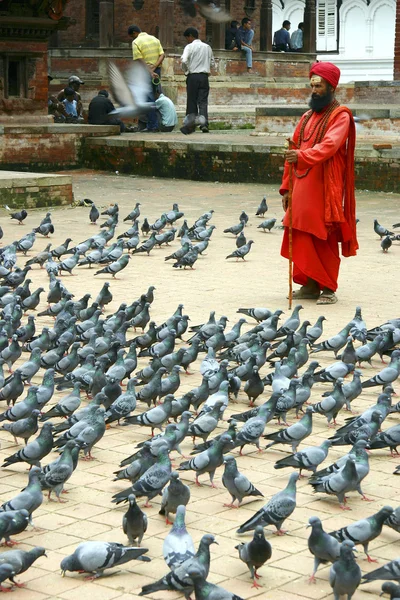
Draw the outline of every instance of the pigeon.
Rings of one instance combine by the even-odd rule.
[[[300,451],[298,451],[290,456],[281,459],[276,462],[274,466],[275,469],[280,469],[288,467],[298,468],[300,477],[302,470],[309,470],[315,473],[319,464],[323,462],[327,456],[332,443],[330,440],[324,440],[320,446],[313,446],[307,447]]]
[[[349,323],[337,334],[328,339],[313,346],[312,353],[323,351],[333,351],[335,355],[346,345],[349,333],[353,325]]]
[[[147,516],[139,507],[136,501],[136,497],[133,493],[128,496],[129,507],[123,518],[123,532],[127,535],[130,546],[140,546],[145,532],[146,532],[148,525],[148,520]]]
[[[380,243],[383,253],[387,253],[388,251],[392,245],[392,239],[388,236],[387,236],[383,238]]]
[[[321,521],[318,517],[312,516],[309,520],[309,525],[307,526],[312,528],[308,541],[308,547],[311,553],[314,557],[314,565],[312,574],[309,579],[309,583],[316,583],[316,579],[315,576],[318,568],[321,563],[334,562],[339,559],[340,553],[340,545],[337,539],[326,533],[323,529]]]
[[[26,529],[29,523],[30,516],[28,510],[24,509],[16,510],[9,510],[0,513],[0,542],[4,537],[5,541],[3,545],[12,546],[19,543],[11,539],[12,536],[22,532]]]
[[[123,74],[114,63],[109,62],[108,71],[111,90],[114,97],[121,106],[110,113],[125,117],[131,118],[147,112],[155,106],[153,102],[148,102],[148,97],[151,92],[151,85],[147,67],[141,60],[133,62],[129,70]]]
[[[12,583],[18,587],[24,587],[24,584],[20,584],[14,581],[13,577],[23,573],[28,570],[37,559],[43,556],[47,557],[45,548],[41,547],[35,547],[28,551],[22,550],[13,550],[0,554],[0,568],[5,564],[13,566],[14,575],[9,578],[12,582]]]
[[[227,256],[226,255],[226,259],[232,258],[236,258],[236,262],[237,260],[238,262],[239,258],[245,261],[245,256],[250,252],[252,245],[254,242],[253,240],[249,240],[246,244],[239,248],[238,248],[233,252]]]
[[[38,227],[33,229],[34,233],[39,233],[45,237],[47,237],[51,233],[53,234],[55,230],[54,225],[50,222],[51,223],[47,222],[45,223],[41,223]]]
[[[198,247],[194,246],[185,254],[172,265],[175,268],[182,268],[185,270],[189,266],[192,270],[194,264],[197,260],[200,252]]]
[[[394,350],[391,356],[391,361],[389,365],[382,370],[376,375],[361,384],[363,389],[380,385],[385,385],[393,383],[399,376],[400,372],[400,350]]]
[[[94,203],[92,203],[91,206],[89,214],[89,217],[91,224],[96,225],[97,220],[98,220],[100,215],[99,211]]]
[[[381,239],[386,236],[390,236],[395,234],[386,228],[384,226],[380,225],[377,219],[374,219],[374,229],[375,233],[377,233]]]
[[[265,217],[264,216],[265,212],[269,211],[268,210],[267,202],[266,200],[266,196],[264,196],[255,214],[257,216]]]
[[[220,438],[215,441],[211,446],[190,460],[182,462],[177,470],[194,470],[196,474],[196,485],[200,486],[201,485],[198,479],[200,475],[208,472],[212,488],[218,487],[213,482],[215,474],[217,468],[224,463],[223,454],[227,447],[231,449],[233,447],[234,443],[232,439],[228,434],[224,433]]]
[[[236,236],[242,232],[244,227],[245,227],[245,221],[243,220],[241,220],[239,224],[233,226],[223,230],[223,233],[231,233]]]
[[[4,502],[1,506],[1,511],[19,511],[23,509],[28,511],[29,516],[29,520],[32,524],[32,514],[36,509],[40,507],[43,501],[43,496],[40,482],[41,470],[40,468],[34,466],[30,469],[28,477],[29,479],[28,484],[22,491],[9,501]]]
[[[95,573],[90,579],[95,579],[103,575],[104,570],[118,566],[134,560],[139,560],[148,562],[152,559],[143,555],[149,550],[145,548],[128,547],[121,544],[98,541],[88,541],[79,544],[73,553],[62,560],[60,566],[63,575],[68,571],[73,571]]]
[[[18,221],[18,225],[22,225],[24,220],[27,218],[28,214],[26,210],[22,209],[21,211],[15,212],[10,214],[10,218]],[[5,204],[6,209],[10,211],[11,209],[6,205]]]
[[[386,525],[398,532],[400,532],[400,507],[397,507],[387,519],[386,518],[385,525]],[[394,474],[399,474],[395,472]]]
[[[61,455],[44,473],[40,478],[41,485],[43,490],[49,490],[48,499],[50,500],[52,491],[54,491],[59,502],[64,502],[60,497],[66,482],[71,476],[74,470],[74,462],[72,452],[76,445],[75,440],[69,440],[66,444]]]
[[[276,444],[291,444],[293,453],[297,453],[297,448],[301,441],[302,441],[312,433],[312,417],[313,411],[312,407],[307,407],[306,413],[301,420],[288,427],[277,432],[265,435],[264,438],[268,440],[274,440],[265,447],[268,448]]]
[[[309,482],[312,486],[315,492],[323,492],[329,495],[335,495],[340,503],[340,507],[344,510],[351,510],[346,504],[347,500],[345,494],[350,491],[356,489],[358,485],[358,477],[355,462],[353,457],[348,457],[344,466],[338,471],[325,476],[318,476],[318,474],[310,479]]]
[[[197,567],[202,572],[204,577],[208,576],[210,564],[210,546],[214,543],[218,544],[212,534],[206,534],[202,536],[196,555],[191,556],[159,580],[153,583],[143,586],[139,596],[141,596],[164,590],[183,592],[187,600],[188,600],[193,589],[193,581],[187,575],[187,570],[192,567]]]
[[[163,553],[164,559],[170,569],[173,570],[188,559],[195,555],[195,550],[192,538],[187,531],[185,523],[185,517],[186,509],[184,505],[180,505],[177,507],[175,520],[171,529],[165,538],[163,545]]]
[[[116,275],[126,267],[131,257],[129,254],[124,254],[117,260],[109,264],[101,270],[95,272],[95,275],[102,274],[102,273],[111,274],[114,279],[116,278]]]
[[[329,582],[334,594],[334,600],[340,600],[340,596],[347,596],[347,600],[351,600],[352,597],[359,585],[361,580],[361,569],[357,564],[354,557],[354,543],[350,540],[346,540],[341,544],[340,551],[340,558],[331,566],[329,576]]]
[[[47,413],[43,414],[40,420],[42,421],[46,421],[54,417],[69,417],[79,408],[81,403],[80,392],[82,385],[81,381],[76,381],[74,385],[73,391],[69,394],[60,399],[60,401],[50,409]]]
[[[390,596],[390,600],[400,600],[400,586],[395,584],[392,582],[386,582],[382,584],[382,593],[379,595],[381,596],[386,593],[391,595]]]
[[[340,542],[347,540],[351,540],[355,544],[361,544],[367,557],[368,562],[378,562],[371,558],[368,552],[368,547],[369,543],[380,535],[385,521],[392,513],[394,509],[390,506],[385,506],[370,517],[354,522],[349,525],[338,530],[334,531],[329,534]]]
[[[298,473],[292,473],[289,478],[289,481],[285,489],[277,493],[269,500],[267,504],[258,511],[237,530],[237,533],[244,533],[255,529],[259,525],[265,526],[270,525],[275,525],[277,535],[284,535],[286,532],[281,528],[283,523],[293,512],[296,506],[296,484],[299,477]]]
[[[7,423],[3,424],[2,429],[12,434],[14,438],[16,444],[18,445],[17,438],[23,438],[26,445],[28,442],[30,437],[35,434],[38,430],[38,418],[40,414],[39,410],[36,409],[27,417],[19,420],[15,422]]]
[[[371,581],[380,580],[389,580],[400,581],[400,559],[396,559],[387,563],[383,566],[376,569],[362,576],[362,583],[366,583]]]
[[[52,450],[53,444],[53,437],[52,430],[54,425],[50,422],[46,422],[43,426],[39,436],[34,440],[26,445],[23,449],[4,459],[3,468],[19,462],[25,462],[31,465],[40,466],[40,461]]]
[[[162,495],[161,506],[159,514],[166,516],[166,525],[172,524],[169,519],[169,514],[176,514],[178,506],[187,505],[190,499],[190,488],[179,480],[179,475],[176,471],[172,471],[169,485],[165,487]]]
[[[333,425],[336,425],[336,417],[346,401],[346,398],[343,392],[343,378],[339,377],[336,381],[334,389],[329,396],[323,398],[322,401],[312,405],[312,411],[326,416],[327,418],[328,426],[331,426],[331,422],[333,419]]]
[[[258,588],[262,587],[257,583],[257,579],[260,577],[256,571],[263,566],[272,556],[272,548],[270,543],[265,538],[264,530],[262,525],[256,525],[253,538],[250,542],[242,543],[234,547],[238,550],[240,559],[246,564],[249,569],[251,577],[253,580],[253,587]]]
[[[167,483],[169,482],[171,474],[171,462],[169,458],[167,449],[164,444],[158,451],[157,459],[156,463],[147,470],[141,476],[132,486],[128,491],[120,492],[113,495],[113,502],[118,504],[123,501],[127,501],[131,489],[137,497],[145,496],[148,498],[144,507],[152,507],[149,503],[150,500],[158,495]]]
[[[268,230],[270,233],[271,231],[275,225],[277,220],[276,218],[270,218],[272,219],[267,219],[262,222],[257,228],[263,229],[264,233]]]
[[[397,446],[400,445],[400,424],[397,424],[379,433],[377,433],[372,442],[370,442],[368,447],[372,450],[377,449],[389,447],[392,456],[394,456],[394,453],[398,454],[397,450]]]
[[[222,483],[231,496],[232,500],[230,504],[224,504],[224,506],[232,508],[239,508],[244,498],[250,496],[264,496],[248,479],[245,475],[241,474],[238,470],[236,461],[234,457],[228,454],[224,459],[225,469],[222,478]],[[237,499],[238,505],[234,504]]]
[[[163,431],[162,425],[169,419],[171,413],[173,396],[171,395],[167,395],[163,403],[158,405],[139,415],[128,417],[125,418],[125,422],[131,424],[135,424],[143,426],[151,427],[152,435],[154,435],[154,429],[157,428]]]

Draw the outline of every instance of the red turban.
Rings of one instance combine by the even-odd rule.
[[[311,68],[309,76],[316,75],[320,76],[324,79],[334,88],[336,88],[339,82],[341,72],[337,66],[332,63],[328,62],[316,62]]]

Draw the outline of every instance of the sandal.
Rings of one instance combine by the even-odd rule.
[[[338,298],[334,292],[322,292],[318,299],[316,303],[318,305],[327,305],[334,304],[338,302]]]
[[[319,290],[314,291],[316,292],[309,291],[305,288],[304,287],[297,290],[293,291],[292,298],[297,300],[297,299],[301,300],[302,299],[309,299],[314,300],[319,298],[320,294]]]

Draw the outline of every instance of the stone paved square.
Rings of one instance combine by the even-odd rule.
[[[150,316],[160,325],[182,303],[194,326],[207,321],[210,310],[229,318],[227,330],[237,321],[239,307],[281,308],[287,317],[287,263],[279,254],[282,230],[274,228],[271,233],[263,233],[254,212],[265,193],[269,208],[267,217],[283,218],[277,186],[228,184],[140,178],[81,171],[73,173],[75,198],[90,198],[104,209],[116,201],[121,209],[117,235],[129,228],[121,219],[140,201],[142,214],[152,222],[177,201],[189,224],[210,208],[215,211],[212,222],[216,227],[209,248],[191,271],[175,269],[163,259],[179,247],[178,240],[147,255],[137,253],[115,281],[104,275],[94,276],[94,269],[76,268],[73,277],[63,273],[62,281],[77,299],[87,292],[95,298],[105,280],[110,280],[113,300],[105,315],[113,313],[122,301],[131,302],[155,284],[155,297]],[[251,538],[251,534],[237,535],[236,528],[264,505],[271,496],[285,486],[292,469],[275,471],[274,462],[288,454],[290,448],[281,445],[265,450],[259,455],[254,446],[246,446],[242,458],[233,450],[240,470],[264,493],[264,499],[246,499],[239,511],[223,507],[230,497],[221,482],[222,468],[218,469],[215,480],[218,489],[211,489],[207,475],[200,476],[201,487],[195,487],[193,471],[180,472],[182,480],[190,486],[192,494],[187,510],[187,526],[196,545],[204,532],[214,533],[220,545],[212,545],[209,581],[222,585],[245,599],[290,600],[333,598],[328,580],[329,566],[319,567],[316,586],[307,584],[313,562],[307,546],[309,516],[319,515],[327,532],[370,515],[386,504],[398,507],[400,479],[391,474],[400,461],[391,459],[387,448],[370,453],[371,472],[363,483],[364,492],[373,502],[363,502],[357,493],[349,493],[350,512],[341,511],[336,498],[314,493],[304,477],[298,484],[297,508],[285,524],[289,535],[276,537],[271,526],[264,531],[273,548],[271,560],[260,569],[262,589],[254,589],[246,566],[240,561],[234,546]],[[128,487],[128,481],[111,481],[122,459],[132,453],[137,442],[146,440],[151,431],[135,425],[124,428],[113,423],[93,452],[96,460],[86,463],[81,460],[66,487],[69,492],[66,504],[45,501],[34,514],[34,526],[17,536],[21,550],[43,545],[49,558],[40,558],[29,571],[16,578],[27,587],[14,590],[12,598],[32,600],[90,598],[97,600],[137,600],[141,587],[163,576],[168,570],[162,558],[162,542],[169,529],[159,514],[160,497],[156,497],[148,510],[149,528],[142,542],[153,562],[133,561],[91,583],[75,572],[60,576],[60,561],[82,541],[98,540],[128,543],[121,526],[125,506],[111,504],[111,495]],[[357,192],[360,250],[357,258],[343,260],[339,282],[339,304],[319,307],[305,299],[300,317],[313,323],[321,313],[327,317],[322,340],[334,334],[352,319],[358,304],[369,328],[398,316],[400,289],[399,276],[400,242],[395,242],[387,254],[383,253],[373,227],[374,217],[387,227],[400,220],[400,196],[373,192]],[[56,233],[48,240],[39,236],[27,259],[43,249],[49,241],[55,246],[71,236],[75,244],[98,232],[100,227],[89,225],[89,208],[71,207],[51,210]],[[235,238],[222,230],[238,222],[242,209],[251,217],[244,233],[256,243],[245,262],[224,259],[235,247]],[[0,501],[9,500],[27,483],[27,468],[23,462],[0,470]],[[371,554],[381,564],[400,556],[399,534],[385,526],[381,535],[369,545]],[[32,210],[21,228],[2,210],[0,224],[4,231],[3,246],[20,237],[43,219],[45,210]],[[332,434],[323,416],[315,415],[312,435],[300,446],[317,445]],[[182,374],[178,396],[200,384],[200,358],[191,366],[192,375]],[[39,309],[45,309],[48,275],[36,265],[30,270],[31,291],[42,285],[45,289]],[[231,402],[215,434],[226,429],[229,415],[245,411],[249,404],[242,387],[237,404]],[[374,403],[380,390],[371,387],[351,404],[358,413]],[[382,581],[360,586],[354,596],[356,600],[378,598]],[[2,460],[19,449],[8,432],[0,431]],[[349,451],[348,447],[331,448],[324,467]],[[184,598],[176,592],[158,592],[146,596],[155,600]],[[329,385],[316,383],[310,399],[315,404]],[[363,573],[373,570],[359,546],[358,561]],[[372,367],[362,367],[364,377],[369,377],[382,367],[375,356]],[[325,351],[316,356],[323,367],[335,360]],[[399,422],[398,412],[387,417],[383,429]],[[51,317],[39,317],[36,327],[53,326]],[[188,437],[181,446],[187,456],[193,447]],[[57,391],[46,408],[56,403],[65,393]],[[275,419],[267,425],[266,432],[276,431],[279,427]],[[267,387],[257,406],[269,397],[271,389]],[[337,420],[341,426],[348,415],[342,410]],[[54,451],[42,461],[46,464],[58,456]],[[134,415],[148,408],[139,401]],[[138,368],[146,366],[148,359],[140,358]],[[42,368],[32,381],[41,382]],[[18,265],[23,266],[25,259],[18,254]],[[244,331],[255,324],[250,317]],[[294,423],[294,414],[290,413],[287,420]],[[136,337],[131,328],[127,338]],[[265,364],[261,373],[271,372]],[[174,455],[176,465],[182,459]]]

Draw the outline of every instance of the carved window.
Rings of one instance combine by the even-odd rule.
[[[26,57],[15,57],[11,55],[6,55],[3,59],[4,87],[4,97],[9,98],[16,97],[23,98],[27,98],[27,70]]]

